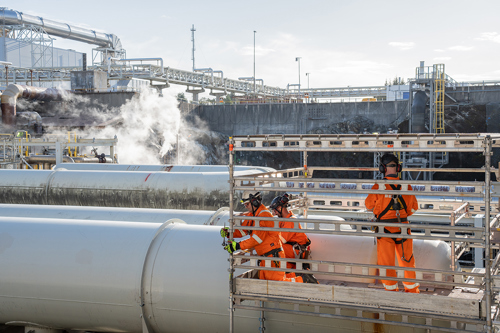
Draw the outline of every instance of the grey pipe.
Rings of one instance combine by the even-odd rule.
[[[103,33],[88,29],[74,26],[64,23],[45,19],[41,17],[29,15],[18,11],[7,9],[2,9],[2,18],[1,18],[5,25],[35,25],[33,26],[43,27],[48,34],[95,45],[102,47],[109,47],[117,51],[123,50],[120,40],[116,35]]]

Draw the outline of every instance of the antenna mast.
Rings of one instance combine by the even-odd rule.
[[[194,32],[197,30],[194,28],[194,24],[193,24],[191,29],[192,35],[192,55],[193,67],[192,69],[194,73],[195,67],[195,58],[194,54],[195,50],[195,43]]]

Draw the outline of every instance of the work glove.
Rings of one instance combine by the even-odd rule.
[[[225,228],[221,228],[220,232],[221,236],[222,237],[224,238],[229,237],[229,228],[227,227],[223,227]]]
[[[241,249],[239,243],[233,240],[230,240],[226,246],[223,248],[228,251],[229,254],[231,254],[237,250]]]

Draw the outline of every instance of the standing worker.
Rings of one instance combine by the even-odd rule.
[[[310,251],[309,248],[311,241],[304,232],[282,232],[280,234],[280,238],[282,242],[285,255],[286,258],[303,259],[308,259]],[[289,205],[289,195],[286,193],[281,196],[278,196],[273,199],[269,207],[275,216],[282,218],[297,218],[292,212],[288,210]],[[306,274],[296,273],[297,276],[302,276],[304,283],[313,283],[317,284],[318,282],[312,274]],[[294,222],[290,221],[281,221],[279,225],[282,228],[294,228]],[[296,269],[296,263],[291,262],[287,262],[287,268],[292,269]],[[303,264],[303,268],[307,270],[309,269],[309,264]],[[299,229],[302,229],[299,223]]]
[[[247,234],[251,237],[240,242],[229,240],[229,244],[224,247],[230,254],[239,249],[245,250],[254,248],[258,256],[281,258],[285,258],[280,237],[280,231],[271,231],[255,230],[247,231],[243,230],[243,232],[235,233],[235,236],[243,236]],[[260,192],[255,192],[245,191],[243,195],[242,202],[248,211],[248,216],[263,217],[273,217],[271,214],[262,203],[262,198]],[[294,282],[303,282],[302,277],[286,277],[284,271],[271,271],[259,270],[259,279]],[[258,225],[261,227],[274,228],[274,221],[260,220]],[[241,225],[250,226],[255,226],[255,220],[245,220]],[[221,228],[221,236],[226,237],[229,235],[227,228]],[[279,261],[272,261],[271,267],[279,267]],[[265,266],[265,260],[259,262],[259,266]]]
[[[399,224],[409,224],[407,217],[413,214],[418,209],[418,205],[415,195],[409,195],[369,194],[365,201],[365,206],[368,210],[372,210],[376,217],[378,222],[393,222]],[[389,266],[395,266],[395,255],[397,255],[398,263],[400,267],[415,268],[415,260],[413,254],[413,239],[385,237],[377,237],[377,251],[378,265]],[[399,180],[398,174],[402,169],[398,159],[394,154],[389,153],[383,155],[380,160],[379,171],[384,174],[384,179],[393,180]],[[419,283],[409,282],[403,282],[405,292],[414,293],[420,293],[419,288]],[[398,291],[398,281],[390,280],[382,280],[385,289],[391,291]],[[397,226],[384,228],[384,233],[395,234],[393,235],[401,234],[401,227]],[[401,190],[401,185],[385,184],[386,190]],[[405,271],[404,274],[406,279],[415,279],[416,275],[414,271]],[[397,277],[396,271],[391,269],[387,269],[386,273],[388,277]],[[379,188],[377,183],[371,188],[374,190]],[[411,185],[408,185],[408,190],[412,190]],[[412,231],[408,228],[408,235]]]

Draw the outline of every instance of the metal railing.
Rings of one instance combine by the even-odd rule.
[[[423,269],[301,259],[270,258],[259,256],[250,256],[240,253],[230,255],[230,270],[241,268],[251,270],[244,276],[230,278],[230,331],[234,323],[233,314],[234,309],[252,309],[260,311],[273,311],[301,315],[326,316],[331,318],[361,320],[405,327],[433,329],[450,332],[463,332],[492,331],[498,315],[498,305],[494,300],[500,289],[500,255],[491,258],[500,241],[493,237],[500,226],[499,216],[491,220],[492,202],[500,198],[500,183],[491,181],[491,152],[492,147],[498,147],[500,134],[404,134],[400,135],[271,135],[235,137],[230,139],[230,203],[236,192],[244,190],[303,193],[303,198],[296,201],[296,207],[300,208],[305,218],[289,219],[251,217],[253,221],[274,221],[274,227],[270,228],[241,226],[241,221],[249,217],[232,215],[234,207],[230,206],[231,218],[230,235],[236,230],[253,230],[284,231],[278,227],[281,220],[294,222],[294,231],[318,234],[370,237],[392,237],[382,232],[384,228],[395,224],[364,219],[352,218],[348,221],[336,221],[307,218],[307,212],[314,212],[319,207],[310,204],[319,198],[313,193],[351,194],[357,197],[372,193],[416,195],[427,198],[428,202],[436,202],[434,198],[460,198],[464,200],[446,210],[448,222],[439,224],[410,222],[402,227],[398,238],[421,240],[443,240],[451,245],[451,265],[449,270]],[[483,153],[485,157],[484,168],[480,170],[485,176],[485,180],[480,182],[380,180],[311,178],[314,167],[307,167],[307,151],[353,151],[375,152],[384,151],[439,151],[455,152],[473,151]],[[294,284],[281,288],[279,282],[248,279],[250,272],[259,270],[280,271],[335,277],[336,280],[349,279],[379,279],[414,282],[454,290],[458,288],[475,291],[474,303],[462,303],[456,299],[446,300],[430,300],[434,295],[419,294],[420,303],[410,305],[404,302],[406,295],[365,289],[363,305],[345,298],[334,298],[334,286]],[[277,151],[304,152],[306,166],[263,174],[233,177],[233,160],[237,151]],[[484,270],[469,272],[458,270],[457,258],[471,247],[484,253]],[[462,222],[470,218],[470,205],[480,206],[480,210],[474,211],[484,213],[482,226]],[[386,190],[384,185],[378,190],[372,190],[373,183],[380,184],[401,184],[401,191]],[[293,304],[294,308],[292,312],[276,306],[266,306],[266,302]],[[411,324],[407,316],[425,318],[425,325]],[[342,315],[340,309],[355,309],[359,312],[354,316]],[[385,319],[393,311],[402,314],[399,321]],[[460,307],[469,312],[457,314],[452,309],[446,310],[447,306]],[[415,279],[404,278],[404,271],[415,271]],[[432,322],[438,318],[449,323],[448,328]],[[312,305],[315,311],[299,310],[300,305]],[[396,278],[387,276],[386,269],[394,269],[397,273]],[[297,268],[291,269],[286,267],[286,262],[296,262]],[[260,306],[250,306],[248,301],[260,301]],[[271,261],[279,261],[279,267],[271,267]],[[351,224],[351,229],[340,228],[342,224]],[[304,264],[310,264],[310,270],[301,270]],[[367,319],[362,313],[371,313],[375,316]],[[429,298],[429,302],[442,305],[429,306],[425,298]],[[258,260],[264,261],[265,266],[258,266]],[[351,212],[361,208],[350,206]],[[378,226],[378,233],[369,230]],[[321,307],[334,310],[318,311]],[[458,168],[452,172],[466,172]],[[390,294],[390,301],[383,298]],[[307,228],[299,230],[299,224]]]

